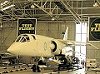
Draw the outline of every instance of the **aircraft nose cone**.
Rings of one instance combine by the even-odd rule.
[[[8,52],[11,50],[8,48],[7,51]]]
[[[12,54],[16,53],[17,44],[15,43],[11,45],[7,50],[7,52],[14,53]]]
[[[9,47],[7,50],[7,52],[13,53],[14,51],[15,50],[11,48],[13,47]]]

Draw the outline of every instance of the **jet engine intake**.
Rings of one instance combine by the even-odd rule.
[[[57,50],[57,45],[55,41],[51,41],[51,47],[50,47],[53,53],[54,52]]]

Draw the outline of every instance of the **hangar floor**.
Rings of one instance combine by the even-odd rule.
[[[41,72],[31,72],[33,71],[29,68],[17,68],[19,67],[16,68],[10,67],[6,69],[2,68],[0,68],[0,74],[100,74],[100,72],[92,71],[91,70],[85,71],[85,69],[72,70],[66,71],[53,72],[50,70],[44,70]]]

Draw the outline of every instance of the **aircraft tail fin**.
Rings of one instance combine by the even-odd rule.
[[[68,38],[68,28],[67,26],[66,31],[64,35],[63,40],[67,40]]]

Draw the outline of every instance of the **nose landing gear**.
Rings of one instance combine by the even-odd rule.
[[[40,69],[38,65],[33,65],[31,69],[32,69],[33,72],[40,72]]]

